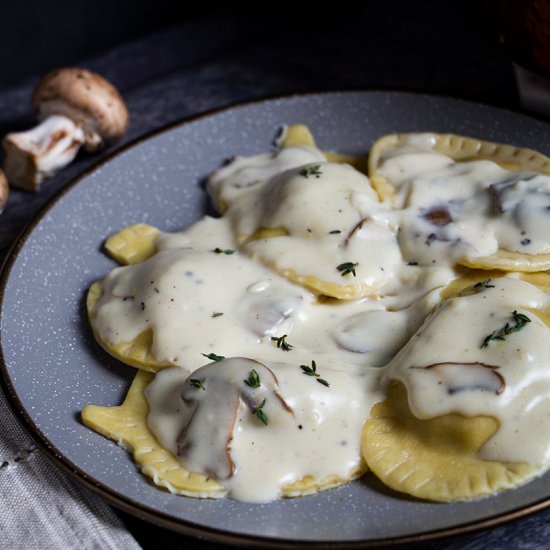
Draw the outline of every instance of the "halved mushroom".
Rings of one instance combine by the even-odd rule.
[[[5,205],[8,199],[9,191],[8,181],[4,172],[0,169],[0,213],[2,212]]]
[[[177,453],[191,470],[201,471],[220,480],[226,479],[234,475],[236,468],[231,456],[231,444],[236,420],[242,407],[247,406],[258,418],[258,422],[267,423],[267,417],[262,409],[268,402],[270,407],[274,403],[292,415],[292,410],[279,392],[277,378],[271,369],[252,359],[239,357],[226,359],[206,365],[193,373],[181,393],[183,401],[187,407],[186,422],[177,439]]]
[[[440,382],[444,384],[449,394],[453,394],[465,391],[486,391],[493,392],[498,395],[504,391],[506,384],[503,376],[497,372],[498,366],[490,365],[478,362],[470,363],[448,362],[443,362],[422,367],[412,367],[434,370],[440,378]]]
[[[42,181],[71,162],[81,147],[90,152],[98,150],[112,143],[121,137],[127,129],[128,121],[128,112],[121,96],[114,86],[98,74],[79,68],[64,68],[52,72],[44,76],[38,83],[33,93],[32,104],[34,112],[41,123],[36,127],[24,132],[10,133],[4,139],[3,144],[6,154],[4,169],[11,185],[28,191],[37,191]]]

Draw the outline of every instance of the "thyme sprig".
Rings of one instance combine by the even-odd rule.
[[[235,250],[229,249],[224,249],[217,247],[212,251],[217,254],[223,254],[221,253],[228,255],[234,254]]]
[[[248,378],[244,379],[245,385],[246,383],[249,387],[256,388],[260,387],[261,383],[259,374],[258,373],[255,369],[252,369]]]
[[[505,326],[498,330],[493,331],[492,333],[485,337],[480,347],[482,349],[487,347],[491,341],[504,341],[508,335],[519,331],[527,324],[532,321],[529,317],[514,310],[512,314],[515,324],[511,325],[510,323],[506,322]]]
[[[276,342],[277,348],[281,349],[283,351],[290,351],[293,347],[293,346],[286,342],[286,339],[287,335],[285,334],[280,337],[271,337],[271,340]]]
[[[347,262],[346,262],[339,265],[338,265],[336,269],[340,272],[341,272],[341,276],[344,276],[350,274],[348,273],[352,273],[354,277],[356,277],[356,273],[355,269],[358,264],[359,263]]]
[[[224,360],[225,358],[225,356],[218,355],[214,353],[205,354],[203,353],[202,355],[207,358],[213,361],[219,362]]]
[[[195,387],[196,388],[204,390],[206,390],[206,388],[203,383],[200,379],[190,379],[190,385]]]
[[[299,365],[305,375],[316,377],[317,382],[327,387],[331,386],[325,379],[321,378],[319,373],[317,373],[317,367],[316,363],[313,359],[310,366],[304,365]]]
[[[475,284],[474,287],[475,288],[482,288],[480,287],[487,288],[495,288],[495,285],[489,284],[491,283],[491,279],[486,279],[488,280],[481,281]]]
[[[268,417],[264,411],[263,409],[265,405],[266,401],[266,399],[264,399],[260,405],[256,408],[255,413],[256,418],[263,424],[266,426],[268,425]]]
[[[305,167],[298,172],[304,177],[307,178],[310,176],[317,176],[321,175],[322,172],[320,171],[321,165],[314,165],[306,167]]]

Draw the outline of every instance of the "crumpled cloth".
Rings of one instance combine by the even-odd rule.
[[[109,506],[99,497],[73,482],[48,460],[25,433],[9,409],[3,394],[0,389],[0,547],[12,550],[35,548],[56,550],[60,549],[99,550],[110,549],[137,550],[141,548]]]

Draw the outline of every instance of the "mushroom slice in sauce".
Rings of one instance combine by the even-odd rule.
[[[490,185],[488,189],[493,199],[493,208],[495,213],[502,214],[510,210],[514,210],[517,206],[525,197],[525,192],[537,192],[538,188],[532,189],[532,185],[527,183],[535,178],[537,174],[523,173],[516,174],[512,173],[509,177],[504,180]]]
[[[339,348],[355,353],[363,353],[370,366],[380,367],[388,362],[406,342],[410,336],[411,330],[408,325],[409,319],[406,311],[394,312],[382,310],[361,312],[346,318],[337,325],[331,334]]]
[[[236,421],[242,408],[247,406],[253,415],[267,403],[282,408],[290,414],[294,413],[279,392],[277,379],[272,370],[257,361],[246,358],[230,358],[222,361],[211,363],[199,369],[192,374],[191,378],[201,381],[202,387],[197,387],[188,380],[181,392],[181,396],[186,408],[185,412],[186,420],[180,433],[177,438],[177,454],[193,471],[202,471],[221,480],[229,478],[236,473],[237,467],[231,456],[231,444]],[[257,388],[247,384],[246,380],[250,378],[253,370],[259,375]]]
[[[304,301],[302,296],[296,295],[290,295],[282,289],[267,283],[260,282],[249,287],[247,294],[241,305],[244,314],[245,324],[250,331],[260,337],[274,334],[276,329],[288,319],[294,317],[301,307]]]
[[[444,226],[452,222],[453,219],[449,210],[446,206],[436,206],[426,210],[423,214],[423,218],[431,224],[437,226]]]
[[[473,363],[444,362],[422,367],[412,367],[435,371],[440,378],[440,382],[445,385],[449,394],[453,394],[465,391],[486,391],[493,392],[498,395],[504,391],[505,387],[505,381],[502,375],[495,370],[500,367],[477,362]]]

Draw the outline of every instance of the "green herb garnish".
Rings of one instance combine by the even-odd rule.
[[[305,375],[316,377],[317,382],[327,387],[331,386],[330,385],[325,379],[320,378],[320,374],[318,373],[317,372],[316,362],[312,359],[311,366],[312,367],[310,367],[306,365],[300,365],[300,367]]]
[[[252,370],[248,378],[243,380],[249,387],[256,388],[260,387],[261,384],[259,375],[255,369],[252,369]]]
[[[493,288],[496,286],[489,283],[491,283],[491,279],[487,279],[487,280],[482,281],[475,284],[474,287],[475,288],[482,288],[480,287],[489,288]]]
[[[223,315],[225,313],[221,312],[213,312],[212,314],[212,318],[215,318]]]
[[[336,269],[340,272],[341,272],[341,276],[344,276],[350,273],[352,273],[355,278],[356,274],[355,267],[359,264],[357,263],[350,262],[346,262],[339,265],[338,265]]]
[[[284,351],[290,351],[293,347],[293,346],[287,343],[286,340],[287,335],[286,334],[280,337],[272,337],[271,340],[276,342],[277,344],[277,348],[279,348],[283,350]]]
[[[268,424],[268,417],[266,414],[263,409],[265,405],[266,401],[266,399],[264,399],[260,405],[256,408],[255,413],[256,418],[263,424],[267,426]]]
[[[206,390],[206,389],[202,381],[198,379],[190,379],[190,385],[194,386],[194,387],[199,389]]]
[[[221,254],[231,255],[232,254],[236,251],[235,250],[229,249],[222,249],[218,247],[216,247],[213,251],[214,253]]]
[[[503,341],[507,335],[517,332],[523,328],[527,324],[531,322],[530,318],[523,314],[519,313],[515,310],[512,313],[515,324],[511,325],[507,322],[504,327],[498,330],[493,331],[491,334],[485,337],[481,345],[481,349],[488,347],[489,343],[494,340]]]
[[[224,360],[225,358],[224,356],[216,355],[215,353],[205,354],[203,353],[202,355],[210,360],[218,362]]]
[[[321,170],[320,172],[321,165],[314,165],[303,168],[299,173],[304,177],[307,178],[312,175],[316,176],[321,175]]]

